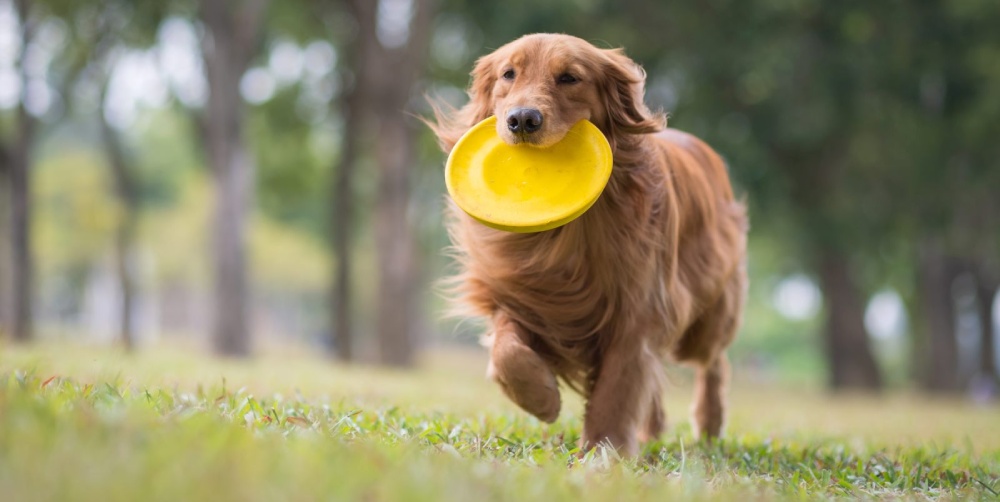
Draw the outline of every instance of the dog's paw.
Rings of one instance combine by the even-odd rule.
[[[510,344],[499,351],[495,351],[487,370],[487,375],[499,384],[505,395],[521,408],[547,423],[555,422],[561,408],[561,398],[555,375],[538,355],[528,347],[520,344]]]

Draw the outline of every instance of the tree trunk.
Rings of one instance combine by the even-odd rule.
[[[977,278],[977,309],[981,327],[981,339],[980,350],[981,358],[979,375],[996,385],[1000,384],[1000,376],[996,362],[996,354],[997,332],[993,321],[994,317],[994,299],[1000,285],[997,281],[993,280],[985,273],[980,273]]]
[[[375,159],[378,166],[378,186],[374,220],[379,276],[378,282],[376,334],[378,338],[378,355],[380,363],[395,366],[408,366],[413,364],[415,340],[416,270],[414,234],[407,214],[411,188],[411,171],[414,167],[415,136],[411,126],[405,119],[405,110],[428,48],[432,9],[429,0],[414,0],[408,39],[401,47],[385,47],[377,36],[377,1],[353,0],[350,4],[359,27],[356,54],[363,56],[354,61],[355,79],[354,88],[364,93],[365,98],[357,98],[357,106],[349,110],[344,149],[361,140],[369,133],[367,120],[376,127],[378,134],[371,143],[376,146]],[[350,241],[342,238],[351,223],[343,221],[351,212],[342,208],[350,203],[349,189],[351,170],[344,171],[344,163],[357,153],[346,149],[337,181],[334,238],[341,241],[337,245],[340,268],[335,279],[337,327],[336,343],[344,343],[342,323],[349,323],[348,302],[350,260],[344,262]]]
[[[29,175],[33,139],[34,121],[27,113],[22,103],[18,110],[19,125],[15,144],[12,150],[10,169],[10,190],[11,212],[10,228],[11,256],[11,333],[15,341],[26,342],[33,338],[33,304],[34,284],[33,263],[31,249],[31,197]]]
[[[333,211],[331,217],[332,242],[336,260],[333,281],[331,332],[331,347],[341,361],[350,361],[354,359],[353,336],[352,267],[354,208],[355,201],[353,187],[354,173],[357,161],[362,117],[360,100],[353,96],[346,100],[347,111],[345,119],[345,128],[340,157],[336,171],[333,189]]]
[[[878,390],[881,386],[881,376],[869,345],[868,337],[864,325],[864,298],[853,278],[849,265],[845,256],[838,252],[828,251],[823,256],[820,265],[820,280],[826,306],[826,317],[824,333],[824,343],[830,367],[830,387],[836,390],[849,389]]]
[[[916,374],[922,388],[934,392],[954,392],[960,389],[957,340],[955,328],[956,309],[952,292],[952,285],[957,273],[953,262],[944,253],[937,243],[925,242],[920,245],[918,262],[917,303],[915,326],[919,331],[915,351]]]
[[[213,183],[215,203],[213,224],[214,234],[214,248],[213,253],[215,278],[214,345],[217,354],[224,355],[243,356],[249,354],[250,336],[248,318],[248,293],[246,262],[246,230],[250,191],[252,184],[252,167],[240,141],[222,145],[218,138],[214,138],[210,147],[213,151],[214,162]]]
[[[4,338],[9,333],[11,316],[10,311],[12,292],[10,239],[8,238],[10,234],[10,160],[9,153],[5,145],[0,144],[0,339]]]
[[[204,126],[207,155],[212,169],[215,204],[212,226],[214,241],[213,259],[214,273],[214,310],[213,343],[216,353],[231,356],[249,355],[251,334],[248,319],[248,290],[246,246],[246,229],[254,183],[254,167],[243,138],[243,104],[240,98],[239,83],[254,53],[258,40],[260,23],[267,4],[266,0],[248,0],[243,2],[220,0],[201,0],[202,16],[209,38],[203,41],[203,48],[209,92]]]
[[[10,212],[10,269],[11,273],[10,294],[10,327],[13,340],[25,343],[33,338],[33,306],[34,284],[33,263],[31,249],[31,198],[29,173],[36,120],[27,113],[24,103],[25,88],[28,80],[25,72],[23,59],[25,48],[29,46],[34,29],[29,23],[27,18],[29,3],[25,0],[14,1],[21,31],[21,53],[17,55],[17,66],[22,86],[22,96],[16,112],[17,120],[14,130],[14,144],[8,149]]]
[[[380,146],[377,153],[379,168],[378,200],[375,215],[375,231],[378,248],[379,282],[377,327],[380,361],[391,366],[412,366],[414,351],[415,299],[414,242],[412,229],[407,213],[410,191],[410,171],[413,167],[412,132],[401,118],[383,117],[379,130]]]
[[[409,366],[413,364],[416,343],[417,311],[415,298],[417,279],[414,233],[408,214],[411,191],[411,172],[417,167],[415,159],[415,131],[404,114],[428,50],[433,9],[431,0],[413,0],[413,16],[409,26],[409,38],[403,46],[396,48],[383,47],[380,40],[375,42],[384,54],[377,59],[375,88],[377,93],[373,104],[379,131],[376,158],[379,176],[375,218],[375,231],[380,275],[377,308],[377,330],[380,362],[393,366]],[[376,26],[364,35],[376,41]]]
[[[115,268],[120,290],[119,333],[119,341],[126,351],[132,351],[135,345],[134,326],[133,322],[135,282],[132,263],[134,255],[138,208],[138,197],[132,174],[132,170],[129,166],[118,134],[107,121],[102,113],[98,113],[104,150],[109,162],[114,180],[115,189],[120,205],[120,214],[115,234]]]
[[[342,101],[345,116],[341,151],[335,171],[332,188],[331,238],[336,262],[334,271],[331,301],[331,317],[330,345],[339,360],[347,362],[354,359],[354,305],[351,285],[353,281],[354,213],[356,202],[354,195],[354,177],[361,150],[361,143],[369,132],[370,120],[369,88],[372,78],[370,69],[378,56],[373,35],[359,32],[348,51],[348,63],[354,71],[354,83]],[[369,27],[375,26],[377,2],[356,1],[349,3],[358,26]]]

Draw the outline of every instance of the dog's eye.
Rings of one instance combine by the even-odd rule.
[[[503,78],[507,80],[512,80],[515,78],[515,74],[514,70],[510,69],[503,73]]]
[[[562,73],[557,79],[558,84],[570,84],[575,83],[579,81],[579,79],[572,75],[568,73]]]

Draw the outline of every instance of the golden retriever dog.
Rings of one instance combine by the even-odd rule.
[[[458,313],[488,320],[490,359],[488,374],[512,401],[544,422],[554,422],[562,406],[558,379],[587,399],[580,447],[611,445],[627,456],[637,454],[639,442],[658,437],[667,423],[663,406],[665,357],[696,368],[696,385],[692,414],[697,436],[716,438],[723,429],[728,365],[725,352],[739,326],[747,285],[745,266],[747,219],[745,209],[734,197],[724,161],[701,140],[665,126],[666,116],[651,112],[643,102],[645,72],[620,50],[602,50],[579,38],[554,33],[523,36],[478,60],[472,73],[469,103],[458,110],[437,106],[431,125],[447,153],[471,126],[495,114],[498,134],[507,143],[544,147],[556,143],[580,120],[590,120],[605,134],[613,150],[614,164],[609,182],[597,202],[581,217],[559,228],[535,233],[510,233],[482,225],[451,204],[449,230],[461,270],[452,283]]]

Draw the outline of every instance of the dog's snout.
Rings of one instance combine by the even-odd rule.
[[[542,127],[543,117],[539,110],[532,108],[515,108],[509,112],[506,119],[509,130],[514,133],[521,133],[528,134],[536,132]]]

